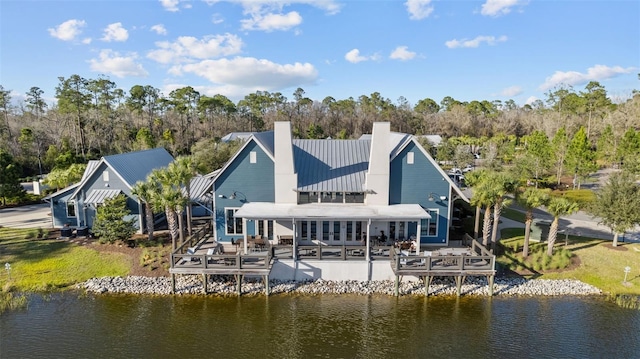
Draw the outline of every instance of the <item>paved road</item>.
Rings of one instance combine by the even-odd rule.
[[[50,209],[49,204],[44,203],[42,204],[30,205],[12,208],[2,209],[0,211],[0,226],[11,228],[52,228],[52,221],[50,215]]]

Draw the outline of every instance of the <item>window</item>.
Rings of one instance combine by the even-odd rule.
[[[344,195],[342,192],[322,192],[321,195],[321,202],[324,203],[344,203],[343,199]]]
[[[407,164],[414,164],[414,152],[408,152],[407,155]]]
[[[107,171],[103,171],[102,175],[103,181],[108,182],[109,180],[109,172]]]
[[[242,218],[235,218],[235,214],[238,209],[236,208],[233,209],[225,208],[225,216],[226,234],[232,235],[236,235],[243,234],[243,223]]]
[[[318,201],[318,193],[316,192],[299,192],[298,199],[299,197],[298,202],[299,204],[312,203],[317,203]]]
[[[345,193],[345,203],[364,203],[364,193],[354,192],[349,192]]]
[[[255,151],[251,151],[250,154],[250,163],[257,163],[257,155]]]
[[[67,207],[67,217],[76,217],[76,212],[75,203],[74,201],[70,201],[66,203]]]
[[[427,211],[431,217],[431,219],[422,219],[420,225],[421,225],[420,236],[437,236],[438,230],[438,224],[439,214],[438,210],[427,209]]]

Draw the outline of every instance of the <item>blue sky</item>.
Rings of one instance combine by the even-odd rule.
[[[447,95],[461,101],[514,99],[518,105],[545,98],[545,92],[567,84],[579,92],[590,81],[599,81],[613,98],[627,98],[633,89],[640,89],[640,1],[540,1],[530,0],[440,1],[417,0],[375,1],[300,0],[283,1],[249,0],[26,1],[0,0],[0,83],[19,102],[32,86],[40,87],[48,101],[53,101],[58,78],[75,74],[92,79],[105,75],[126,92],[134,85],[152,85],[167,95],[174,89],[190,85],[205,95],[223,94],[235,102],[256,90],[283,93],[289,100],[297,87],[304,89],[308,97],[320,101],[328,95],[338,100],[377,92],[395,102],[403,95],[413,106],[421,99],[432,98],[438,102]]]

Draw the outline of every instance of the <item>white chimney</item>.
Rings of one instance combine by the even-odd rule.
[[[279,121],[274,123],[274,144],[275,166],[274,170],[275,190],[275,203],[288,203],[297,204],[297,192],[293,190],[297,188],[297,175],[295,172],[292,139],[290,122],[285,122]]]
[[[390,151],[390,122],[375,122],[373,125],[369,163],[369,167],[366,179],[366,189],[368,193],[366,196],[366,203],[370,205],[389,205],[389,199]]]

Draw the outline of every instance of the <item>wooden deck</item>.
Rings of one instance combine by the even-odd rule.
[[[423,247],[419,255],[390,246],[372,246],[368,257],[365,246],[300,245],[296,246],[297,252],[294,257],[294,246],[287,244],[271,244],[268,240],[265,246],[253,247],[245,254],[240,246],[218,243],[208,236],[210,224],[199,230],[171,254],[171,266],[169,270],[172,277],[173,289],[175,293],[175,274],[202,274],[205,294],[208,275],[232,275],[236,277],[238,295],[241,293],[241,284],[244,276],[260,276],[265,284],[265,293],[269,294],[269,277],[275,261],[281,258],[304,260],[308,259],[341,261],[352,260],[364,261],[368,259],[373,261],[388,260],[395,275],[395,294],[398,295],[400,279],[404,276],[414,276],[422,279],[425,284],[425,293],[429,295],[429,286],[434,276],[455,277],[459,296],[462,283],[467,276],[486,276],[489,282],[489,290],[491,296],[495,271],[495,256],[479,243],[468,236],[466,239],[470,246],[457,248],[445,247],[433,248]]]
[[[493,283],[495,275],[495,256],[479,243],[470,238],[472,245],[468,250],[457,251],[453,249],[444,248],[437,251],[425,251],[418,255],[408,255],[395,248],[391,253],[391,265],[395,275],[395,294],[399,296],[399,284],[401,277],[407,275],[419,277],[424,281],[426,295],[429,296],[429,287],[433,278],[438,276],[449,277],[454,277],[456,281],[457,295],[460,296],[462,282],[468,276],[486,276],[489,283],[489,295],[493,295]]]

